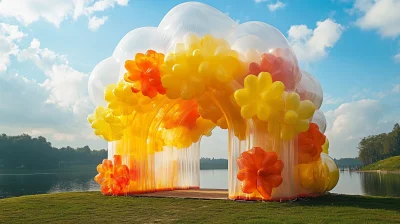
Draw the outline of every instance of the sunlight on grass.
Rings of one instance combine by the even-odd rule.
[[[361,223],[369,222],[374,223],[396,223],[400,218],[400,198],[367,197],[363,196],[331,195],[313,199],[282,203],[274,202],[238,202],[226,200],[210,200],[136,197],[106,197],[97,192],[87,193],[66,193],[26,196],[0,200],[0,222],[11,223],[135,223],[263,223],[267,222],[278,223]]]

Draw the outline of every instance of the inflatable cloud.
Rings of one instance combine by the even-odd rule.
[[[132,30],[122,38],[112,55],[98,64],[93,70],[88,83],[90,98],[98,108],[87,118],[95,133],[109,142],[108,157],[97,168],[99,174],[94,178],[100,185],[104,195],[125,195],[166,190],[199,188],[200,156],[200,141],[203,136],[210,136],[215,126],[228,130],[229,199],[254,200],[282,200],[305,196],[320,195],[336,186],[338,179],[338,170],[336,164],[327,154],[328,143],[324,133],[327,124],[324,115],[319,109],[322,103],[323,95],[319,82],[310,74],[300,69],[295,55],[285,37],[275,28],[265,23],[256,21],[237,24],[227,15],[205,4],[194,2],[180,4],[170,10],[157,27],[145,27]]]

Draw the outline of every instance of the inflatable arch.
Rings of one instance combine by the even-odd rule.
[[[99,63],[91,74],[88,85],[90,98],[98,108],[87,118],[95,133],[109,142],[108,157],[97,168],[99,174],[95,177],[104,195],[119,195],[136,194],[167,190],[199,188],[200,180],[200,139],[212,135],[212,130],[217,126],[228,131],[228,180],[228,198],[237,200],[285,200],[303,196],[320,195],[334,188],[337,183],[339,175],[336,164],[328,155],[328,141],[325,136],[326,121],[323,112],[319,110],[323,96],[320,84],[312,75],[300,69],[295,55],[286,39],[276,28],[261,22],[236,23],[227,15],[205,4],[194,2],[187,2],[179,5],[170,10],[157,27],[145,27],[132,30],[121,39],[112,56]]]

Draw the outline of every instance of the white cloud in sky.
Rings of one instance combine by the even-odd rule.
[[[72,108],[77,101],[83,97],[87,96],[87,87],[88,75],[80,72],[72,68],[69,64],[66,56],[58,54],[46,48],[40,48],[40,41],[36,39],[33,39],[29,48],[22,50],[17,58],[21,61],[31,61],[35,63],[37,67],[43,71],[47,78],[44,82],[39,84],[42,87],[50,93],[45,103],[52,103],[58,105],[63,108]]]
[[[330,142],[330,149],[329,151],[330,155],[336,158],[351,157],[358,157],[358,145],[361,139],[370,135],[379,134],[385,132],[389,132],[398,119],[395,118],[389,119],[384,116],[389,108],[377,100],[363,99],[364,100],[355,101],[342,104],[337,109],[326,112],[325,114],[327,121],[327,128],[326,135]]]
[[[213,158],[228,158],[228,134],[227,130],[219,129],[221,128],[217,127],[212,131],[212,136],[208,137],[203,136],[200,143],[200,156],[202,157]]]
[[[273,12],[279,9],[283,9],[286,5],[286,4],[278,0],[276,3],[274,3],[268,4],[268,7],[271,12]]]
[[[74,107],[76,102],[87,95],[87,89],[88,75],[80,72],[67,65],[53,65],[51,69],[45,72],[48,77],[40,86],[44,88],[49,91],[49,96],[46,101],[46,103],[50,103],[58,105],[63,108],[68,108],[72,109]]]
[[[380,100],[386,97],[391,94],[392,91],[393,93],[393,89],[390,89],[390,87],[383,90],[367,88],[358,88],[356,87],[351,90],[352,94],[351,98],[353,101],[358,100],[367,99],[371,99]]]
[[[396,63],[400,63],[400,53],[399,53],[394,56],[394,60]]]
[[[19,52],[19,48],[17,44],[25,35],[19,28],[18,26],[4,23],[0,23],[0,72],[2,72],[6,71],[8,66],[10,63],[10,57],[17,54]]]
[[[0,116],[7,119],[0,119],[0,130],[10,135],[18,135],[24,133],[34,136],[42,135],[49,139],[55,147],[60,147],[68,145],[75,147],[85,145],[89,145],[93,148],[106,148],[107,143],[94,136],[93,131],[86,120],[88,114],[93,112],[94,108],[89,102],[87,91],[87,75],[72,68],[69,64],[66,56],[60,55],[46,48],[40,48],[40,40],[33,39],[29,48],[21,50],[19,59],[25,61],[31,61],[46,75],[46,80],[40,83],[23,75],[7,73],[0,76]]]
[[[86,11],[87,14],[92,14],[95,12],[104,11],[109,8],[113,8],[115,5],[116,4],[121,6],[125,6],[128,5],[128,0],[99,0],[95,2],[91,6],[87,7],[85,11]]]
[[[356,25],[363,29],[367,30],[374,29],[378,31],[381,36],[386,37],[390,37],[394,38],[400,36],[400,0],[356,0],[352,9],[348,11],[352,14],[357,13],[360,17],[356,21]]]
[[[96,31],[100,26],[104,25],[105,21],[109,18],[106,16],[102,16],[104,17],[99,18],[95,16],[94,16],[92,17],[91,17],[89,21],[88,28],[93,31]]]
[[[324,96],[323,103],[327,105],[336,105],[343,102],[343,99],[334,97],[329,94],[324,94]]]
[[[377,92],[373,92],[373,96],[378,99],[383,99],[386,95],[387,94],[383,91],[379,91]]]
[[[47,71],[51,69],[51,67],[55,64],[60,65],[65,64],[69,64],[65,55],[56,54],[56,53],[46,48],[40,48],[40,42],[38,39],[34,38],[31,42],[30,47],[22,50],[21,51],[18,55],[18,60],[21,61],[30,61],[34,62],[37,67],[43,71]]]
[[[305,25],[295,25],[291,26],[288,32],[288,39],[291,44],[293,49],[295,52],[297,57],[300,61],[309,62],[316,61],[325,57],[328,53],[328,49],[333,47],[340,38],[344,29],[344,27],[340,24],[335,22],[331,19],[325,19],[327,20],[317,22],[317,27],[313,30],[309,28]]]
[[[269,0],[254,0],[255,3],[259,3],[266,2]]]
[[[12,17],[16,19],[24,25],[28,25],[40,19],[44,19],[58,27],[60,24],[73,9],[74,5],[73,1],[69,0],[59,0],[55,1],[41,0],[24,0],[22,4],[20,0],[2,0],[0,3],[0,15],[7,17]]]
[[[396,84],[392,89],[392,92],[397,93],[399,93],[400,91],[400,84]]]
[[[24,25],[28,25],[41,19],[43,19],[53,24],[57,27],[65,20],[71,16],[75,21],[81,16],[87,16],[88,18],[92,18],[96,12],[101,12],[114,7],[117,5],[121,6],[125,6],[128,4],[129,0],[72,0],[24,0],[23,4],[18,0],[2,0],[0,3],[0,16],[14,18]],[[98,28],[106,21],[103,16],[103,23],[96,22],[94,26]],[[91,26],[90,22],[88,28],[93,27],[93,21]]]

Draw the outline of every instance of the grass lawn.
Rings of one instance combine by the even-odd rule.
[[[342,223],[357,223],[400,223],[400,198],[390,198],[357,196],[339,195],[330,195],[305,201],[287,202],[283,203],[273,202],[238,202],[226,200],[208,200],[163,198],[127,197],[111,197],[103,196],[98,192],[87,192],[83,193],[65,193],[27,196],[12,198],[0,199],[0,223],[115,223]]]
[[[400,171],[400,156],[395,156],[387,159],[381,160],[379,161],[364,167],[360,170],[379,170],[396,171]]]

